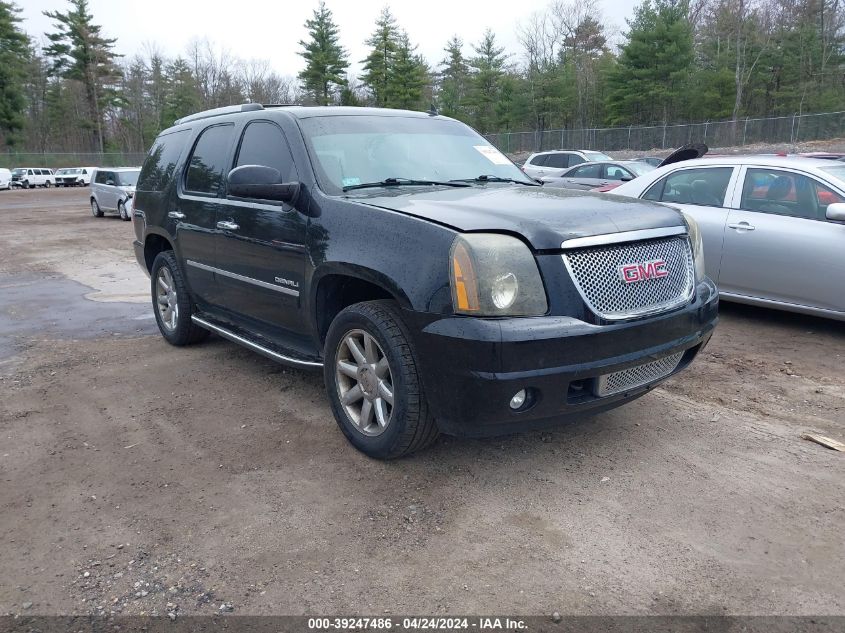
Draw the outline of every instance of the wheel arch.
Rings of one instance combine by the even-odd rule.
[[[312,278],[312,291],[310,296],[312,321],[321,347],[324,343],[329,328],[336,315],[345,308],[358,302],[385,299],[395,300],[402,308],[410,309],[413,305],[406,294],[393,279],[381,272],[354,264],[326,266]]]
[[[148,274],[152,271],[152,265],[157,255],[162,252],[169,250],[175,250],[168,237],[158,233],[149,233],[144,240],[144,260]]]

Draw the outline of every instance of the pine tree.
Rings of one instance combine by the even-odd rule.
[[[685,91],[693,66],[693,33],[689,18],[689,7],[686,0],[646,0],[636,10],[633,20],[629,21],[630,30],[627,34],[628,41],[622,47],[617,66],[610,78],[611,85],[608,109],[613,123],[651,123],[660,120],[668,122],[678,115],[677,104],[685,99]]]
[[[326,7],[325,2],[321,1],[318,8],[314,10],[312,19],[306,20],[305,25],[309,32],[310,40],[298,42],[303,49],[299,54],[306,60],[306,67],[298,76],[303,82],[305,90],[311,92],[315,101],[322,105],[329,105],[332,101],[334,91],[344,85],[345,81],[344,73],[349,64],[344,50],[339,43],[339,31],[333,20],[332,12]]]
[[[386,89],[386,106],[403,109],[421,109],[423,92],[428,80],[428,68],[424,59],[419,55],[415,53],[416,47],[411,45],[408,33],[403,33],[398,40],[396,52],[393,64],[389,70]]]
[[[112,50],[116,39],[103,38],[100,26],[93,23],[93,16],[89,13],[87,0],[69,0],[71,7],[67,12],[45,11],[44,15],[55,20],[55,32],[46,34],[51,44],[44,49],[45,54],[53,60],[53,70],[61,73],[65,78],[80,81],[84,87],[94,134],[94,145],[98,151],[104,152],[103,109],[114,98],[109,86],[119,75],[119,71],[115,65],[116,54]]]
[[[163,116],[163,126],[172,125],[175,120],[195,112],[201,108],[201,99],[194,76],[187,61],[180,56],[167,65],[165,71],[165,92]]]
[[[467,116],[465,101],[468,88],[469,69],[463,55],[463,42],[456,34],[448,42],[444,51],[448,56],[440,63],[441,69],[439,73],[439,90],[438,99],[441,113],[447,116],[465,120]]]
[[[382,107],[387,106],[389,76],[394,63],[399,45],[400,34],[395,20],[388,7],[384,7],[376,23],[376,29],[366,43],[372,49],[369,55],[363,61],[364,72],[361,77],[362,83],[371,91],[375,106]]]
[[[23,127],[25,122],[23,115],[26,105],[24,90],[24,79],[30,51],[28,38],[18,25],[21,21],[19,15],[20,9],[12,3],[0,0],[0,133],[7,144],[13,144],[17,134]]]
[[[494,132],[497,127],[496,105],[501,89],[501,80],[505,73],[505,66],[507,58],[504,54],[504,48],[496,45],[495,34],[488,28],[485,32],[480,43],[473,47],[476,54],[470,61],[471,77],[470,103],[474,111],[474,123],[476,128],[483,133]]]

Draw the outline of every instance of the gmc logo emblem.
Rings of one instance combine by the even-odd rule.
[[[661,259],[657,259],[644,262],[626,264],[619,266],[619,273],[623,282],[628,283],[633,283],[646,280],[666,277],[670,274],[667,269],[665,260]]]

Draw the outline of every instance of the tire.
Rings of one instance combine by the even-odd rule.
[[[124,201],[120,201],[118,204],[118,209],[121,220],[128,221],[131,219],[128,214],[125,205]]]
[[[46,180],[44,187],[48,189],[52,187],[52,182],[48,180]]]
[[[158,254],[154,260],[151,272],[151,298],[156,321],[163,337],[172,345],[181,346],[198,342],[208,337],[209,332],[195,324],[190,317],[196,310],[173,251],[168,250]],[[169,291],[164,290],[169,287]]]
[[[30,188],[29,181],[24,181],[23,183],[23,187],[24,189],[28,189]]]
[[[104,212],[100,208],[95,198],[91,198],[91,207],[92,215],[99,218],[104,216]]]
[[[334,415],[341,430],[352,445],[365,454],[376,459],[392,459],[404,456],[424,448],[434,442],[438,435],[437,426],[429,411],[410,337],[397,305],[391,301],[372,301],[355,304],[341,311],[332,322],[327,335],[325,350],[324,381]],[[363,352],[363,363],[358,363],[348,341],[350,336],[357,343],[359,358]],[[387,370],[381,369],[383,358],[387,360]],[[365,395],[356,398],[355,388]],[[393,400],[393,405],[385,397],[389,392]],[[371,337],[369,350],[366,344],[366,336]],[[344,363],[345,370],[341,370],[339,362]],[[345,403],[342,394],[348,394]],[[364,410],[368,401],[370,409]]]

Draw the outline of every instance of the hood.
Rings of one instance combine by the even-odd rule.
[[[704,156],[709,150],[708,145],[701,143],[692,143],[682,146],[674,151],[660,163],[656,167],[661,167],[675,163],[697,158]]]
[[[408,188],[397,188],[388,194],[357,196],[353,198],[358,203],[391,210],[442,224],[463,232],[491,231],[512,233],[523,236],[535,250],[559,250],[562,242],[568,239],[643,229],[684,226],[682,218],[678,212],[665,206],[650,202],[582,191],[539,187],[488,185],[486,186],[428,191],[424,193]]]

